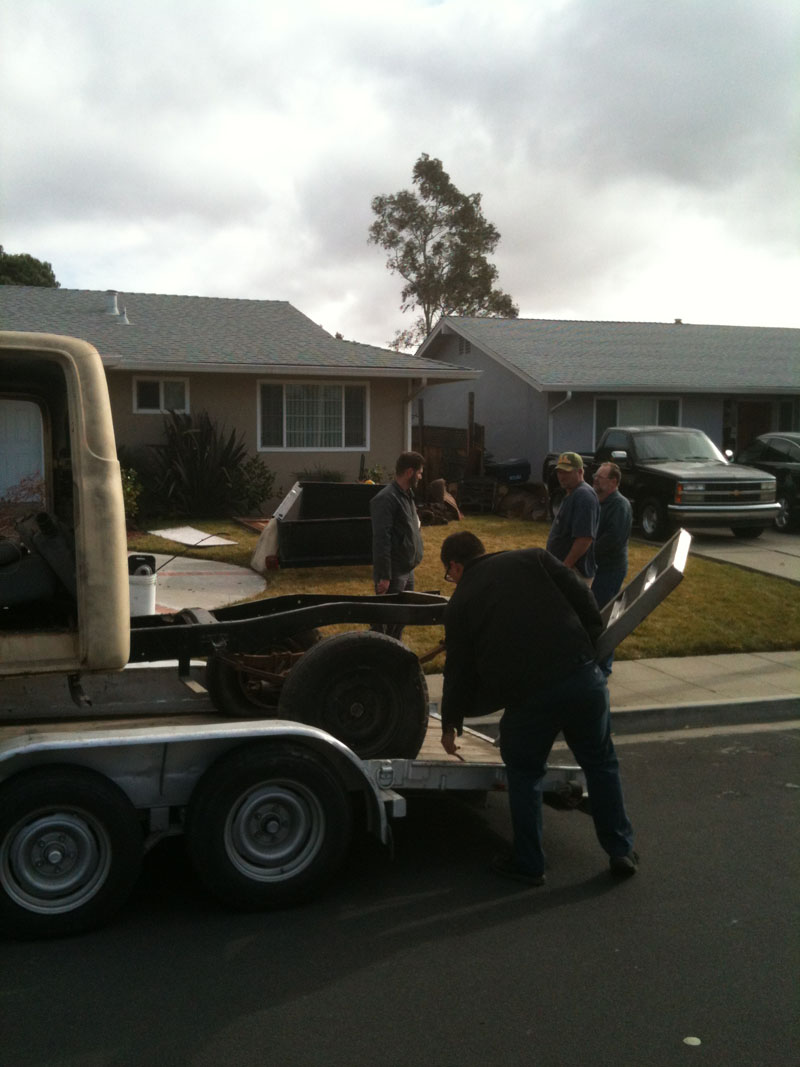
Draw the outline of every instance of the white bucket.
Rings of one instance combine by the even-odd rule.
[[[157,573],[129,575],[130,597],[130,613],[131,617],[137,616],[152,615],[156,614],[156,595]]]

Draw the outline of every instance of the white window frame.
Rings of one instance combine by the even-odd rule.
[[[187,415],[190,411],[189,382],[188,378],[176,377],[165,377],[145,375],[139,375],[134,377],[132,385],[133,409],[134,414],[166,414],[174,410]],[[138,406],[138,386],[139,382],[158,383],[159,389],[159,408],[146,408]],[[164,388],[166,383],[182,382],[184,389],[184,407],[180,409],[167,408],[164,403]]]
[[[256,434],[258,452],[320,453],[363,452],[369,450],[371,433],[371,399],[370,382],[361,380],[340,380],[334,381],[322,379],[304,380],[286,380],[264,379],[258,381]],[[344,389],[351,387],[359,387],[364,389],[365,420],[365,443],[357,445],[323,446],[286,446],[287,430],[287,423],[286,386],[303,386],[336,387],[341,389],[342,417],[342,441],[344,437]],[[262,412],[262,386],[281,387],[283,391],[282,412],[283,423],[282,428],[283,445],[262,445],[261,440]]]

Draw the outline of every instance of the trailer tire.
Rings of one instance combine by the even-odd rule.
[[[318,726],[344,743],[362,759],[389,758],[415,758],[423,745],[428,721],[428,694],[425,678],[416,655],[400,642],[386,635],[370,631],[346,633],[325,639],[307,653],[291,672],[283,688],[278,709],[279,717]]]
[[[133,804],[115,784],[89,769],[66,766],[50,766],[20,773],[0,786],[0,928],[17,939],[67,936],[95,928],[109,920],[127,898],[139,874],[143,852],[143,831]]]
[[[208,658],[205,673],[205,686],[214,705],[221,714],[239,718],[265,718],[276,717],[281,688],[257,679],[218,656],[213,655]],[[305,652],[321,640],[321,634],[318,628],[298,633],[287,639],[270,647],[263,654],[274,652]]]
[[[187,812],[186,838],[189,854],[200,879],[212,893],[230,905],[243,910],[255,910],[307,900],[321,889],[339,869],[349,846],[352,829],[352,813],[347,792],[334,771],[315,753],[294,744],[262,742],[239,747],[221,757],[202,777],[195,790]]]

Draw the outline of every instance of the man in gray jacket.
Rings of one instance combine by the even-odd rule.
[[[370,503],[372,525],[373,575],[375,591],[378,595],[414,590],[414,569],[423,559],[423,547],[419,520],[413,494],[422,477],[424,457],[416,452],[404,452],[397,458],[395,479],[374,496]],[[399,639],[403,630],[402,624],[373,627]]]

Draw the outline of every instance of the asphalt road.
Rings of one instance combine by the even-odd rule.
[[[443,794],[412,803],[408,818],[397,823],[395,860],[370,843],[361,843],[327,897],[305,908],[261,915],[230,914],[205,897],[185,865],[180,840],[166,842],[150,855],[137,894],[109,928],[68,941],[2,945],[2,1062],[17,1067],[100,1067],[104,1065],[397,1065],[629,1065],[787,1065],[796,1063],[797,915],[800,732],[783,727],[662,741],[627,740],[620,749],[629,805],[643,859],[640,875],[622,885],[611,882],[585,814],[547,810],[548,885],[532,891],[494,878],[485,865],[508,838],[507,802],[494,794],[484,810]]]

